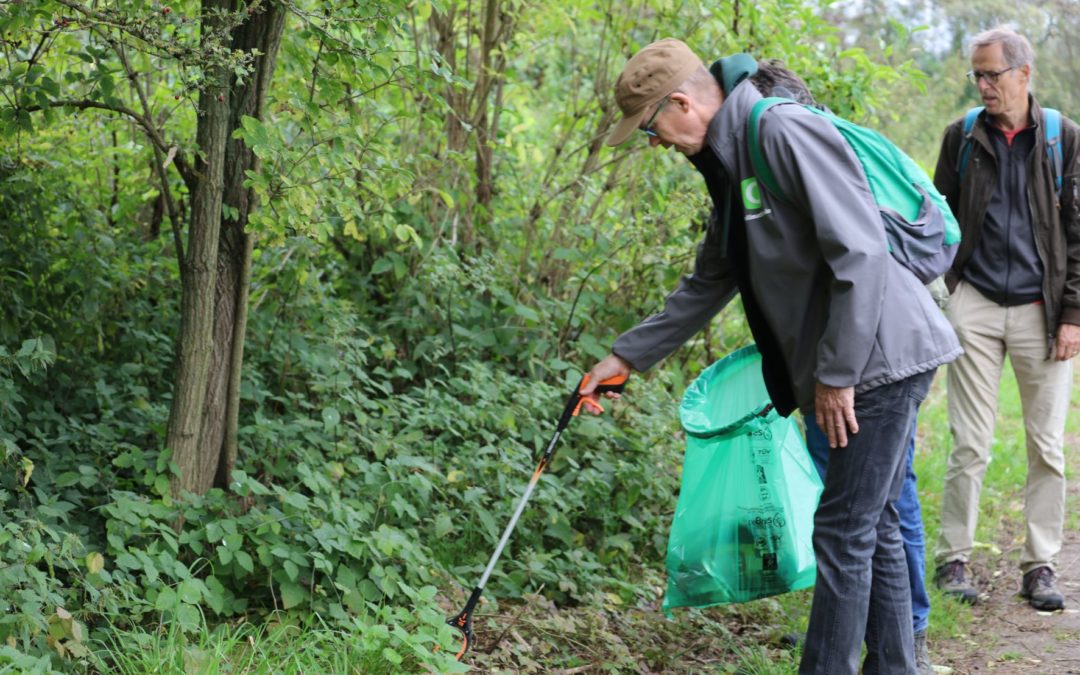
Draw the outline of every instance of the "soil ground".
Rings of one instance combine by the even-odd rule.
[[[1080,673],[1080,532],[1066,528],[1064,546],[1058,560],[1059,587],[1066,598],[1066,610],[1057,612],[1037,612],[1019,596],[1020,578],[1017,562],[1023,537],[1022,513],[1016,518],[1001,524],[997,551],[982,551],[975,556],[971,566],[982,594],[972,610],[974,618],[968,634],[960,639],[943,640],[931,643],[932,662],[951,667],[956,675],[975,673],[1021,673],[1056,674]],[[1080,484],[1074,479],[1070,485],[1068,504],[1076,504],[1080,494]],[[1068,444],[1075,448],[1078,439],[1070,438]]]
[[[559,609],[535,595],[525,607],[518,607],[502,616],[491,616],[494,624],[509,628],[504,632],[487,625],[477,633],[481,648],[470,660],[475,672],[506,673],[593,673],[616,672],[661,673],[787,673],[795,671],[794,655],[780,645],[775,606],[757,616],[715,609],[693,617],[685,616],[674,625],[664,619],[658,607],[626,607]],[[1066,530],[1064,546],[1058,562],[1059,587],[1066,596],[1066,610],[1057,612],[1038,612],[1019,596],[1020,576],[1017,564],[1022,536],[1022,516],[1000,526],[1005,533],[996,550],[980,550],[970,566],[980,589],[984,591],[975,607],[956,610],[973,614],[965,633],[931,641],[930,653],[939,673],[966,675],[979,673],[1059,675],[1080,672],[1080,532]],[[1080,483],[1070,486],[1070,504],[1080,499]],[[577,654],[576,667],[565,667],[566,651]],[[746,668],[748,650],[756,653],[757,668]],[[552,662],[562,661],[563,668],[551,668]],[[561,650],[563,659],[553,658]]]

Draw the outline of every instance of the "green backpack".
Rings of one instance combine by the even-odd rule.
[[[923,170],[917,164],[882,135],[812,106],[802,107],[829,120],[845,139],[860,162],[880,212],[890,252],[895,259],[915,274],[924,284],[947,272],[952,263],[960,240],[959,226],[946,201]],[[780,188],[762,152],[759,135],[760,118],[772,106],[784,104],[802,105],[789,99],[772,97],[760,100],[753,107],[748,123],[748,143],[750,156],[756,178],[772,194],[785,202],[791,203]]]

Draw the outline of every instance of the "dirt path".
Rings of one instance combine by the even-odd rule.
[[[1022,538],[1022,513],[1001,524],[997,551],[978,552],[972,564],[980,589],[986,591],[972,610],[974,620],[968,634],[960,639],[942,640],[931,644],[932,662],[951,667],[956,675],[975,673],[1022,673],[1057,674],[1080,673],[1080,532],[1066,527],[1064,546],[1058,561],[1059,586],[1066,598],[1066,610],[1059,612],[1039,612],[1032,609],[1019,595],[1020,578],[1016,563]],[[1073,477],[1067,501],[1067,517],[1080,501],[1080,481]],[[1069,438],[1073,448],[1078,439]]]

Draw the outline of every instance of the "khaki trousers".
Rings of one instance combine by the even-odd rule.
[[[948,367],[948,411],[954,446],[948,462],[941,507],[941,526],[935,553],[938,564],[956,560],[967,562],[972,550],[979,509],[979,498],[993,440],[1000,378],[1007,353],[1016,377],[1023,409],[1028,466],[1025,496],[1026,539],[1019,563],[1024,573],[1043,565],[1053,567],[1062,544],[1065,492],[1063,441],[1072,380],[1072,362],[1049,360],[1044,308],[1037,304],[1003,308],[963,281],[950,299],[946,312],[966,353]]]

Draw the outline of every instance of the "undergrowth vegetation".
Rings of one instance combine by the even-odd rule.
[[[246,453],[228,488],[176,501],[168,490],[173,464],[159,445],[167,413],[170,336],[155,329],[173,324],[166,265],[146,265],[146,296],[120,303],[109,290],[128,271],[103,263],[86,276],[98,281],[77,291],[34,277],[35,302],[113,307],[90,325],[38,326],[39,334],[0,352],[0,422],[4,446],[1,588],[8,608],[0,624],[11,665],[22,668],[49,655],[57,668],[65,659],[91,666],[115,634],[161,623],[173,634],[199,635],[209,623],[315,615],[334,625],[383,636],[372,645],[352,644],[353,650],[373,649],[385,659],[448,665],[433,648],[449,636],[434,595],[475,581],[552,426],[576,374],[538,379],[477,357],[477,343],[465,340],[453,357],[439,317],[419,313],[406,326],[428,346],[405,357],[393,345],[400,332],[377,330],[354,303],[332,297],[333,284],[312,274],[285,298],[268,298],[253,322],[241,439]],[[543,586],[557,603],[573,603],[597,588],[637,600],[631,570],[660,561],[677,473],[671,398],[662,388],[635,382],[637,409],[620,409],[614,418],[576,420],[560,457],[545,479],[489,587],[493,595],[510,598]],[[311,245],[292,243],[313,268],[329,267]],[[28,293],[28,284],[5,286],[6,306]],[[419,295],[423,274],[401,290]],[[4,258],[27,254],[17,246],[5,246]],[[128,241],[152,259],[154,247]]]

